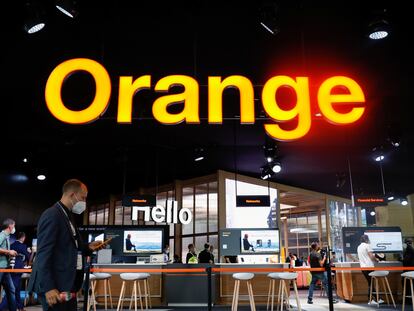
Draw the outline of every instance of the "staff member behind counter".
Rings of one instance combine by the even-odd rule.
[[[360,241],[362,243],[358,246],[357,251],[361,269],[362,268],[369,267],[374,267],[376,262],[378,261],[378,260],[373,252],[368,235],[365,234],[361,236]],[[364,275],[367,281],[368,285],[368,301],[370,297],[371,276],[370,278],[369,274],[374,270],[363,270],[362,272]],[[381,299],[377,302],[373,300],[368,302],[370,304],[378,304],[383,302],[384,301]]]

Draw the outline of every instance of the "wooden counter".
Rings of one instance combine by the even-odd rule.
[[[359,303],[368,302],[368,284],[366,279],[361,271],[354,271],[336,271],[336,281],[337,293],[339,297],[347,301]],[[390,271],[388,279],[394,298],[396,302],[401,300],[402,291],[401,280],[401,276],[402,270],[400,271]],[[360,266],[358,262],[345,262],[343,263],[335,263],[335,267],[352,267],[359,268]],[[398,267],[403,265],[399,262],[382,262],[378,263],[377,267]],[[380,283],[380,291],[383,292],[382,286]]]

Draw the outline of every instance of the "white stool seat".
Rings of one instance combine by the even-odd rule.
[[[233,278],[237,280],[250,280],[254,278],[254,274],[252,273],[235,273],[234,275],[233,273]]]
[[[21,277],[23,279],[29,279],[31,275],[30,273],[23,273]]]
[[[280,278],[280,273],[269,273],[267,276],[272,279],[276,279],[279,280]]]
[[[298,274],[297,273],[283,272],[281,273],[279,273],[279,278],[283,280],[292,280],[297,279]]]
[[[121,279],[124,280],[128,281],[143,280],[148,278],[149,276],[149,274],[147,273],[121,273],[120,276]]]
[[[93,281],[97,279],[97,278],[94,274],[90,274],[89,279],[91,281]]]
[[[374,271],[370,273],[369,272],[369,276],[374,277],[385,277],[389,275],[389,271]]]
[[[108,273],[96,273],[92,274],[96,277],[96,280],[103,280],[108,279],[112,277],[112,275]]]
[[[408,271],[410,272],[405,272],[400,275],[405,278],[409,278],[414,279],[414,271]]]

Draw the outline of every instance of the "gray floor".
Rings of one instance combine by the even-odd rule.
[[[381,304],[379,308],[376,306],[372,306],[365,304],[351,304],[340,300],[337,304],[334,304],[334,310],[344,310],[351,311],[374,310],[389,311],[402,310],[402,306],[398,304],[396,310],[392,306],[388,306],[385,304]],[[300,290],[299,293],[301,306],[303,311],[329,311],[329,304],[327,298],[315,296],[314,299],[314,304],[312,305],[307,304],[307,290]],[[176,308],[162,308],[155,308],[151,310],[161,311],[180,310],[196,311],[207,310],[207,307],[198,307]],[[228,311],[231,309],[230,306],[225,307],[221,306],[214,306],[213,309],[215,311]],[[39,311],[41,310],[40,306],[32,306],[25,309],[28,311]],[[289,299],[292,306],[291,310],[297,310],[296,305],[295,299]],[[266,305],[257,305],[256,307],[257,311],[262,311],[266,310]],[[250,307],[246,306],[242,306],[238,309],[244,311],[250,310]],[[405,311],[413,311],[412,305],[406,305]],[[104,309],[99,308],[100,311]]]

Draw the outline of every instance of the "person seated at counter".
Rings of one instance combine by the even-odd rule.
[[[248,234],[245,234],[243,240],[243,248],[245,251],[249,251],[251,249],[254,253],[254,248],[252,244],[249,242],[248,238]]]
[[[373,252],[368,235],[365,234],[360,237],[360,242],[361,242],[357,249],[358,256],[361,268],[370,267],[374,267],[376,262],[378,261],[376,257]],[[374,270],[363,270],[362,272],[367,281],[368,285],[368,301],[370,297],[371,276],[370,278],[369,274]],[[383,302],[384,301],[381,299],[377,302],[373,300],[368,302],[368,304],[378,304]]]
[[[189,250],[186,257],[186,264],[191,264],[198,263],[198,260],[194,245],[195,244],[189,244],[188,246],[188,250]]]
[[[182,261],[178,254],[174,254],[173,263],[182,263]]]

